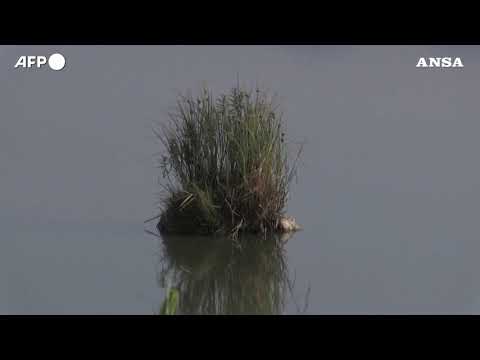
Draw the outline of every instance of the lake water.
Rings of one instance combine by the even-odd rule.
[[[346,314],[480,314],[480,282],[475,279],[480,270],[480,168],[478,164],[480,124],[480,50],[479,46],[11,46],[0,46],[0,314],[159,314],[168,285],[179,289],[185,313]],[[155,224],[143,222],[156,214],[160,187],[156,161],[160,148],[151,131],[152,123],[163,121],[179,90],[197,89],[204,81],[216,91],[227,91],[236,81],[237,72],[245,86],[259,85],[276,91],[281,98],[288,123],[287,141],[305,143],[298,181],[293,186],[288,211],[303,227],[280,249],[264,243],[242,251],[220,240],[193,238],[164,240],[146,232]],[[67,59],[66,68],[57,72],[47,69],[13,69],[20,55],[44,55],[61,52]],[[414,67],[421,56],[461,56],[463,69],[418,69]]]

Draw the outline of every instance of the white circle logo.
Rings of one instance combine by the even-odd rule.
[[[61,70],[64,68],[66,61],[63,55],[59,54],[60,53],[55,53],[50,56],[48,60],[48,65],[49,65],[51,69],[56,71]]]

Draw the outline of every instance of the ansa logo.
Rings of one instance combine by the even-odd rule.
[[[450,68],[459,67],[463,68],[464,66],[462,62],[460,57],[453,58],[449,57],[428,57],[430,58],[421,57],[418,61],[416,67],[427,68]]]

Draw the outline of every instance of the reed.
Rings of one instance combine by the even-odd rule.
[[[162,211],[158,227],[161,232],[199,234],[228,233],[234,235],[243,232],[263,233],[277,231],[286,207],[290,185],[296,173],[301,147],[292,160],[287,145],[283,117],[272,97],[259,89],[248,91],[236,86],[227,93],[216,97],[206,87],[196,98],[190,94],[179,96],[175,111],[169,114],[169,121],[156,134],[166,150],[159,165],[168,184],[164,186],[166,193],[162,200]]]

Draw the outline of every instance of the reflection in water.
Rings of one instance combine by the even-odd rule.
[[[167,295],[162,305],[163,310],[168,302],[169,307],[176,306],[175,314],[282,314],[284,310],[286,295],[292,288],[289,278],[283,243],[287,240],[286,235],[275,235],[275,238],[246,237],[241,239],[241,245],[225,238],[170,236],[162,236],[163,253],[162,266],[159,279],[161,287],[167,288]]]

